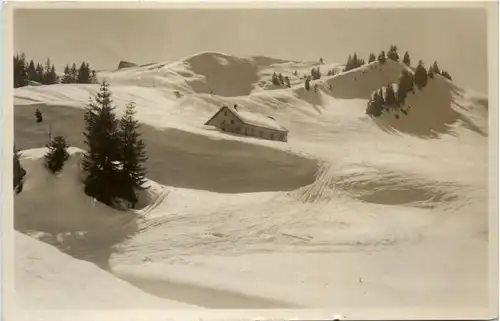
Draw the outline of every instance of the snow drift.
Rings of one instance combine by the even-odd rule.
[[[38,309],[148,309],[179,309],[196,308],[195,306],[157,298],[142,291],[100,269],[91,263],[74,259],[70,256],[62,253],[53,247],[21,233],[15,231],[15,278],[16,296],[19,308],[40,311]]]

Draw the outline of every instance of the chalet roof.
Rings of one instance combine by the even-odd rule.
[[[284,127],[279,124],[275,119],[265,115],[259,114],[244,110],[239,107],[230,106],[226,106],[221,108],[221,110],[225,108],[229,109],[232,113],[236,115],[242,122],[248,125],[252,125],[254,126],[267,128],[279,131],[283,131],[287,132],[288,130]]]

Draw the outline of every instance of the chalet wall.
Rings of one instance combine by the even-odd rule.
[[[283,131],[280,131],[268,128],[255,126],[253,125],[248,125],[240,121],[240,119],[228,109],[224,109],[220,112],[208,122],[208,125],[214,126],[224,131],[246,136],[251,136],[270,140],[287,141],[287,133]]]

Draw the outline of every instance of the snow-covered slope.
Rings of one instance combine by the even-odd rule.
[[[169,300],[160,299],[144,292],[102,270],[93,264],[88,262],[75,259],[53,247],[21,233],[15,231],[15,283],[17,299],[20,308],[34,310],[43,315],[38,309],[111,309],[181,309],[196,308],[195,306]]]
[[[317,64],[285,61],[262,57],[240,58],[214,53],[203,53],[177,62],[152,64],[99,74],[102,79],[109,79],[119,114],[129,100],[136,100],[139,120],[145,124],[142,128],[152,163],[148,163],[149,178],[164,185],[164,197],[143,217],[134,223],[133,233],[119,245],[120,251],[110,253],[110,269],[117,275],[158,296],[210,307],[315,307],[335,306],[351,310],[361,306],[436,309],[445,315],[452,310],[467,313],[487,310],[488,188],[488,100],[457,86],[438,75],[424,89],[409,96],[410,113],[397,119],[391,114],[374,119],[365,114],[367,101],[374,89],[397,81],[403,65],[390,61],[383,65],[376,62],[347,72],[313,81],[319,91],[305,91],[301,73],[308,73]],[[81,110],[98,85],[54,85],[18,88],[15,92],[16,145],[33,147],[45,140],[46,127],[35,125],[32,114],[35,106],[46,112],[55,132],[68,136],[72,145],[81,146]],[[289,142],[285,143],[228,135],[202,125],[224,104],[236,104],[244,111],[270,116],[289,130]],[[299,71],[290,88],[273,88],[268,85],[273,71],[292,76],[295,70]],[[43,201],[29,195],[29,187],[22,206],[43,206]],[[320,65],[323,74],[335,65]],[[81,242],[85,253],[93,250]],[[174,91],[181,91],[184,95],[177,99]]]
[[[241,58],[215,52],[203,52],[175,62],[163,62],[108,72],[104,71],[98,74],[99,79],[107,81],[115,85],[133,85],[160,88],[167,88],[184,93],[213,93],[217,95],[227,97],[244,96],[250,94],[251,92],[278,88],[271,83],[272,74],[276,72],[289,77],[291,84],[296,84],[304,81],[304,75],[309,75],[312,68],[320,67],[321,71],[325,73],[337,65],[320,65],[315,62],[298,62],[260,56]]]

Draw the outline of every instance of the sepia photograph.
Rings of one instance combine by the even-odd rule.
[[[497,240],[497,179],[498,117],[498,51],[498,2],[426,4],[404,3],[318,6],[268,5],[263,2],[257,7],[226,4],[196,6],[124,5],[10,6],[10,39],[3,37],[5,60],[12,66],[4,69],[4,126],[13,126],[3,136],[6,177],[12,209],[3,209],[12,221],[3,227],[13,238],[2,243],[12,247],[12,305],[36,315],[42,311],[133,311],[192,310],[201,315],[210,310],[246,311],[291,311],[328,309],[339,314],[339,318],[370,318],[372,311],[405,312],[407,317],[462,318],[498,317],[498,262],[492,262]]]

